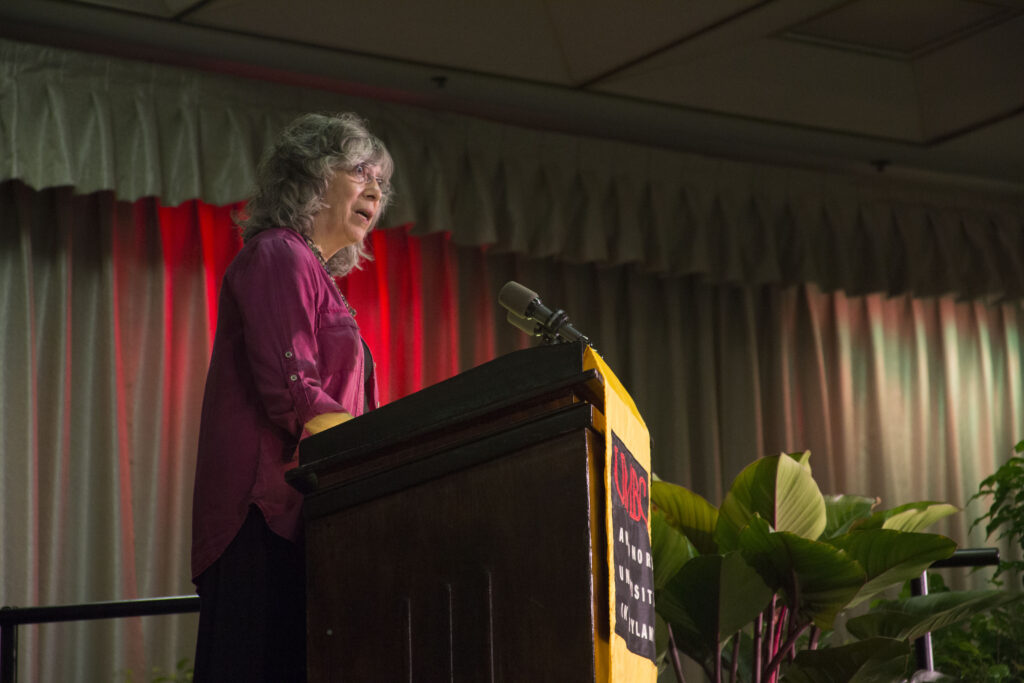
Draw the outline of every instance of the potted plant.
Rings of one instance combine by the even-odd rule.
[[[1024,618],[1014,605],[1000,605],[985,613],[975,615],[968,620],[933,634],[936,667],[959,680],[969,681],[1006,682],[1024,680]],[[988,538],[1009,539],[1018,549],[1024,545],[1024,456],[1024,440],[1015,445],[1016,456],[1012,457],[993,474],[981,482],[978,493],[971,500],[983,499],[988,511],[973,522],[972,527],[983,524]],[[989,582],[996,587],[1007,585],[1014,591],[1020,591],[1024,562],[1018,559],[1003,559]],[[929,592],[943,592],[948,591],[939,574],[929,574]]]
[[[764,457],[747,466],[735,479],[720,508],[683,487],[657,480],[652,486],[652,537],[656,609],[668,635],[665,657],[671,661],[678,680],[683,682],[679,653],[698,661],[713,681],[751,681],[755,683],[834,681],[900,681],[913,674],[912,641],[918,637],[1012,598],[999,591],[945,593],[915,598],[848,620],[851,642],[823,647],[821,639],[840,613],[922,573],[934,561],[950,556],[957,547],[951,539],[921,530],[958,509],[948,504],[929,502],[909,504],[886,510],[875,510],[877,500],[858,496],[823,496],[812,476],[808,453]]]

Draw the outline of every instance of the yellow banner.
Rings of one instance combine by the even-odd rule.
[[[657,677],[655,658],[653,571],[650,538],[650,437],[647,428],[628,393],[601,357],[592,348],[587,348],[584,358],[584,368],[596,368],[604,379],[605,426],[605,490],[610,631],[609,661],[607,667],[609,683],[653,683]]]

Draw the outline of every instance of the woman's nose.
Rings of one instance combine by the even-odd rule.
[[[378,201],[382,195],[382,189],[376,178],[372,177],[365,182],[364,187],[363,194]]]

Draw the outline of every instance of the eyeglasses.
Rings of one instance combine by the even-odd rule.
[[[375,181],[383,195],[388,195],[391,190],[391,185],[390,181],[381,176],[373,175],[372,168],[369,164],[361,163],[348,171],[356,182],[367,186],[371,181]]]

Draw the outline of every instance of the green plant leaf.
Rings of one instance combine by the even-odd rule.
[[[713,554],[719,552],[714,537],[719,513],[717,509],[701,496],[675,484],[660,481],[652,483],[651,492],[651,501],[654,506],[662,511],[667,522],[677,530],[685,535],[701,554]]]
[[[903,677],[910,654],[909,643],[894,639],[877,637],[869,640],[860,641],[841,646],[814,650],[805,650],[798,653],[793,663],[785,669],[782,678],[783,683],[835,683],[839,681],[862,683],[882,681],[898,681]]]
[[[900,532],[882,528],[851,532],[831,540],[832,545],[843,550],[865,569],[867,580],[850,603],[851,607],[872,597],[892,586],[901,584],[906,580],[919,577],[934,561],[949,557],[956,550],[956,543],[944,536],[929,534]]]
[[[1024,457],[1014,456],[1002,465],[991,475],[982,481],[977,492],[970,500],[984,499],[982,504],[988,509],[984,514],[972,522],[971,529],[985,522],[986,536],[990,538],[994,536],[997,540],[1010,539],[1010,545],[1020,547],[1024,542]],[[999,584],[998,577],[1007,571],[1017,575],[1024,570],[1024,562],[1015,559],[1000,561],[999,566],[993,578],[993,582]],[[1015,451],[1022,452],[1022,442],[1015,445]]]
[[[824,496],[827,521],[825,529],[819,540],[824,540],[834,538],[848,532],[854,523],[869,518],[874,507],[879,503],[880,499],[861,496],[840,494]]]
[[[701,641],[694,649],[698,656],[693,657],[699,661],[710,652],[716,652],[719,644],[748,624],[767,606],[773,594],[755,570],[746,563],[740,553],[735,552],[724,555],[702,555],[687,562],[656,598],[656,609],[673,627],[673,631],[685,631],[690,636],[696,635]],[[677,645],[690,655],[683,644],[677,639]]]
[[[805,457],[800,461],[788,455],[763,457],[745,468],[736,478],[720,509],[715,537],[721,550],[733,550],[738,548],[739,534],[755,515],[765,520],[777,531],[784,531],[809,539],[817,539],[825,529],[827,519],[824,499],[812,476]]]
[[[966,620],[975,615],[997,606],[1020,600],[1024,594],[1010,594],[1003,590],[947,592],[914,597],[898,602],[887,602],[884,607],[847,621],[847,630],[855,637],[863,639],[881,636],[907,640],[915,639],[926,633]]]
[[[670,622],[677,647],[680,653],[707,667],[713,667],[715,659],[719,654],[712,645],[707,642],[695,624],[687,620]]]
[[[786,454],[800,464],[810,474],[812,473],[809,461],[811,454],[809,450],[797,453],[792,453]]]
[[[755,517],[741,534],[740,541],[743,556],[751,566],[755,568],[769,587],[782,591],[787,606],[797,611],[803,618],[812,620],[819,628],[829,629],[837,615],[859,591],[866,581],[866,575],[861,566],[843,551],[827,543],[808,539],[789,532],[773,532],[764,520]]]
[[[883,528],[897,531],[916,532],[921,531],[941,519],[960,511],[958,507],[945,503],[930,501],[923,501],[903,505],[887,510],[877,511],[868,519],[853,525],[853,530],[861,530]]]
[[[652,508],[651,544],[654,566],[654,586],[657,591],[663,588],[676,574],[685,563],[699,555],[697,551],[687,538],[667,522],[664,514],[661,509]]]
[[[683,599],[685,592],[677,587],[672,589],[655,590],[656,615],[662,618],[665,623],[671,625],[676,645],[679,651],[699,663],[711,663],[718,653],[712,646],[707,643],[701,632],[690,617]],[[703,587],[692,587],[699,590]]]
[[[669,650],[669,639],[668,635],[667,624],[660,614],[655,613],[655,653],[656,651],[655,663],[658,668],[659,675],[666,668],[671,666],[671,656]]]

